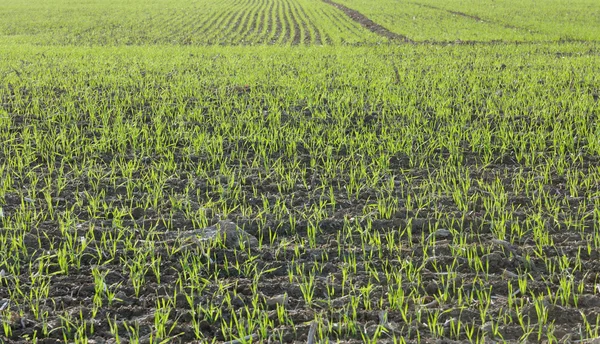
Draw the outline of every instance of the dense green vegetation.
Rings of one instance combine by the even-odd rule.
[[[572,343],[600,337],[600,45],[591,40],[593,31],[572,29],[591,21],[583,2],[573,4],[569,13],[581,13],[570,26],[550,26],[566,2],[545,2],[529,15],[524,9],[510,19],[505,1],[487,9],[467,2],[371,3],[344,0],[339,3],[420,44],[402,44],[379,35],[378,27],[331,4],[310,0],[220,2],[171,0],[128,2],[90,1],[0,2],[0,82],[0,343],[98,343],[110,339],[118,343],[240,343],[279,342],[326,343],[514,342]],[[393,19],[415,17],[416,27]],[[460,39],[474,44],[437,44]],[[511,27],[516,17],[527,31]],[[467,14],[485,21],[473,24]],[[532,42],[511,44],[489,40]]]
[[[337,2],[358,11],[392,31],[409,37],[416,41],[428,41],[432,42],[461,40],[466,41],[543,41],[572,40],[597,41],[600,36],[600,26],[598,22],[600,8],[596,0],[579,0],[575,1],[553,0],[538,1],[534,0],[517,1],[513,0],[419,0],[412,1],[394,0],[373,1],[363,0],[338,0]]]
[[[284,1],[262,0],[189,1],[185,0],[81,1],[53,0],[33,3],[26,0],[9,1],[0,0],[0,42],[32,43],[43,45],[152,45],[156,44],[179,45],[202,45],[213,44],[230,45],[273,44],[283,45],[290,44],[346,44],[382,42],[386,40],[366,30],[339,11],[321,1],[311,0],[288,0]]]

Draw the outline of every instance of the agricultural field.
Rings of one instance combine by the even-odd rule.
[[[519,21],[529,32],[508,28],[516,23],[504,14],[510,2],[496,0],[497,7],[467,6],[470,1],[377,2],[369,6],[356,0],[164,1],[50,0],[42,3],[0,0],[0,69],[0,343],[590,343],[600,337],[600,46],[588,30],[568,31],[591,20],[582,0],[568,8],[582,14],[568,26],[551,28],[552,15]],[[458,20],[434,21],[421,30],[388,26],[394,22],[376,14],[379,7],[401,16],[439,12]],[[568,2],[547,0],[539,11],[558,14]],[[483,19],[482,30],[462,30],[468,18],[451,11]],[[447,35],[427,36],[445,27]],[[524,19],[528,12],[516,5]]]
[[[314,45],[376,43],[388,41],[385,37],[381,37],[363,28],[340,11],[322,1],[310,0],[233,0],[211,1],[167,0],[142,0],[120,1],[111,0],[77,1],[56,0],[33,3],[29,0],[6,1],[1,0],[0,15],[3,19],[0,26],[1,41],[47,45],[209,45],[241,45],[264,44],[289,45]]]
[[[516,42],[577,41],[597,41],[600,36],[600,8],[596,0],[578,0],[574,1],[554,0],[525,0],[521,1],[505,0],[419,0],[412,1],[392,0],[370,1],[366,0],[335,0],[336,4],[343,5],[357,11],[393,32],[407,37],[417,42],[451,42],[455,41],[474,42],[488,42],[493,41]]]

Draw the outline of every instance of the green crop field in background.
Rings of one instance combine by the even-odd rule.
[[[456,40],[473,41],[544,41],[571,40],[597,41],[600,36],[600,7],[596,0],[580,0],[576,1],[554,0],[537,1],[533,0],[418,0],[411,1],[395,0],[368,1],[364,0],[340,0],[336,2],[357,10],[392,31],[406,36],[416,41],[452,41]]]
[[[193,1],[173,0],[151,1],[75,1],[51,0],[39,2],[1,0],[0,5],[0,35],[4,41],[41,44],[108,45],[169,44],[179,45],[234,44],[348,44],[385,42],[386,40],[371,33],[330,5],[320,0],[295,0]],[[337,2],[360,12],[387,29],[416,41],[527,41],[596,40],[600,35],[600,10],[595,0],[566,1],[562,0],[528,1],[507,0],[461,1],[418,0],[412,1],[388,0],[375,1],[353,0],[341,0]]]
[[[331,6],[320,1],[308,0],[288,0],[284,1],[262,0],[189,1],[181,0],[146,1],[139,0],[127,1],[65,1],[53,0],[36,3],[29,1],[2,1],[0,3],[0,37],[5,41],[12,42],[57,45],[142,45],[159,44],[182,45],[231,44],[315,44],[372,43],[386,40],[364,29]]]

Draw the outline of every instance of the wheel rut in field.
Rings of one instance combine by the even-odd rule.
[[[469,14],[462,12],[450,10],[438,7],[432,5],[415,2],[410,2],[410,4],[445,12],[466,18],[474,20],[479,22],[483,22],[498,25],[505,28],[519,30],[523,31],[527,31],[531,33],[539,33],[538,31],[512,25],[495,21],[484,19],[478,16]]]
[[[330,0],[323,0],[324,2],[329,4],[337,8],[345,13],[349,17],[354,21],[358,23],[365,28],[374,33],[392,40],[401,41],[408,43],[415,43],[414,41],[407,37],[403,35],[395,33],[376,23],[361,13],[357,11],[347,7],[343,5]]]

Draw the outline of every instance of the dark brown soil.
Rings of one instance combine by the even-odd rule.
[[[225,319],[248,308],[253,311],[253,293],[251,288],[254,277],[234,268],[226,261],[255,262],[259,270],[269,271],[261,276],[257,286],[264,298],[258,301],[263,314],[279,325],[270,335],[273,342],[306,343],[310,322],[318,315],[330,322],[344,324],[349,302],[348,295],[342,296],[342,268],[349,257],[355,257],[358,262],[357,270],[349,276],[357,288],[373,285],[370,301],[358,307],[359,329],[372,336],[379,322],[379,309],[388,309],[388,321],[397,337],[403,337],[409,342],[419,342],[414,330],[418,328],[424,334],[428,327],[417,320],[407,323],[399,311],[392,309],[386,295],[391,289],[402,288],[406,294],[418,293],[421,304],[410,301],[407,306],[409,314],[428,317],[438,313],[441,325],[457,318],[476,327],[475,333],[481,333],[480,306],[477,302],[466,308],[456,306],[456,291],[438,289],[445,278],[444,268],[456,262],[456,284],[464,292],[474,293],[491,290],[493,301],[488,311],[490,319],[516,315],[506,313],[509,280],[516,286],[518,280],[509,273],[530,274],[529,292],[543,294],[558,288],[556,277],[543,268],[543,262],[534,257],[532,266],[518,259],[509,249],[493,243],[489,223],[476,204],[468,217],[460,218],[450,200],[440,200],[439,207],[447,207],[448,221],[433,220],[429,210],[424,209],[417,214],[401,209],[390,219],[360,220],[360,224],[382,235],[395,232],[403,249],[393,252],[383,248],[383,257],[378,257],[376,248],[360,248],[360,235],[346,233],[344,222],[362,213],[363,199],[376,196],[376,190],[364,190],[360,200],[352,201],[339,194],[340,203],[327,219],[319,223],[317,245],[314,249],[299,243],[283,246],[286,239],[307,236],[307,222],[301,221],[292,229],[288,223],[269,218],[265,225],[236,213],[229,217],[247,231],[268,243],[268,229],[279,233],[275,243],[252,249],[251,253],[255,258],[230,248],[214,250],[209,258],[216,262],[217,274],[234,297],[230,306],[224,304],[215,284],[210,284],[205,291],[196,295],[195,304],[219,305]],[[123,282],[116,290],[119,300],[102,307],[92,322],[90,302],[94,295],[94,283],[89,270],[98,263],[97,252],[89,247],[80,267],[68,275],[53,278],[49,292],[52,302],[40,307],[48,312],[48,321],[56,330],[43,339],[41,343],[61,343],[64,337],[74,339],[76,334],[67,332],[61,325],[61,317],[70,314],[76,322],[81,313],[94,331],[88,334],[96,343],[115,343],[108,338],[114,338],[106,319],[116,319],[122,338],[128,332],[124,325],[138,323],[142,343],[149,343],[154,321],[151,311],[158,300],[170,298],[177,286],[171,284],[182,270],[183,252],[170,256],[167,247],[159,244],[153,250],[162,257],[162,282],[158,282],[150,270],[140,293],[137,297],[118,261],[130,255],[124,248],[118,250],[115,260],[102,266],[102,271],[107,271],[106,284],[110,286]],[[548,257],[581,255],[585,274],[577,273],[572,277],[585,288],[578,305],[549,304],[548,315],[555,328],[554,335],[568,343],[577,335],[576,325],[583,322],[582,315],[593,320],[600,310],[600,300],[596,288],[600,271],[599,254],[594,250],[588,254],[580,235],[568,232],[568,225],[548,219],[547,227],[556,245],[547,248]],[[465,259],[455,260],[451,238],[441,237],[426,256],[422,240],[438,226],[466,233],[479,233],[478,240],[466,243],[478,247],[489,270],[489,275],[478,277],[471,262]],[[194,228],[193,224],[180,213],[167,220],[151,209],[135,208],[130,219],[123,220],[123,226],[133,230],[125,235],[136,237],[136,231],[153,227],[161,231],[184,231]],[[173,332],[180,335],[169,342],[178,343],[195,343],[190,307],[184,298],[178,298],[169,322],[174,325]],[[23,338],[42,332],[41,324],[28,309],[22,309],[11,317],[12,337],[0,337],[6,343],[28,343]],[[288,279],[290,259],[298,248],[301,253],[296,264],[304,266],[306,275],[316,267],[314,304],[307,304],[298,281]],[[408,280],[398,286],[385,278],[386,264],[410,259],[415,266],[424,266],[420,273],[422,285]],[[26,234],[24,238],[34,256],[40,239],[44,250],[53,250],[49,243],[59,241],[62,234],[51,221],[40,224],[35,232]],[[257,191],[271,199],[282,198],[292,208],[318,201],[310,191],[299,188],[293,192],[294,200],[276,192],[276,185],[262,184]],[[82,231],[94,223],[98,237],[111,231],[112,219],[92,219],[80,213]],[[328,333],[329,338],[346,343],[362,343],[361,333],[341,328]],[[287,309],[290,323],[279,323],[275,306],[270,306],[267,300],[288,294]],[[199,328],[203,336],[221,341],[226,340],[219,324],[203,319]],[[499,327],[499,332],[505,342],[519,342],[524,333],[518,323]],[[531,295],[519,295],[516,300],[522,304],[528,320],[534,325],[537,321],[537,313]],[[468,339],[464,333],[453,342],[449,328],[444,327],[444,339],[420,338],[423,343],[459,343]],[[520,254],[532,253],[535,248],[530,237],[526,235],[515,250]],[[105,187],[109,202],[117,207],[124,191]],[[20,203],[20,196],[7,193],[5,212],[11,213]],[[0,306],[8,301],[6,292],[13,282],[5,278],[0,288]],[[171,191],[178,192],[187,184],[187,180],[177,180],[167,186]],[[530,205],[530,200],[514,195],[508,200],[509,204]],[[380,269],[376,280],[364,265],[365,260]],[[561,184],[549,185],[549,191],[563,196]],[[401,157],[391,165],[393,169],[407,168]],[[68,189],[60,209],[68,205],[69,194],[77,190]],[[433,301],[442,296],[449,298],[442,305]],[[512,165],[508,164],[496,168],[509,172]],[[412,231],[412,240],[406,240],[406,230]],[[592,234],[595,225],[590,221],[588,234]],[[33,203],[41,212],[44,208],[41,203]],[[178,156],[176,160],[183,164],[184,156]],[[392,342],[384,336],[379,342]],[[388,254],[398,255],[396,259],[389,259]],[[207,186],[199,185],[203,193]],[[317,183],[321,176],[315,175]],[[483,175],[474,178],[487,178]]]
[[[334,2],[330,0],[323,0],[324,2],[329,4],[341,10],[353,20],[357,22],[362,26],[372,32],[385,37],[389,39],[397,41],[401,41],[409,43],[414,43],[411,39],[405,36],[395,33],[376,23],[361,13],[357,11],[347,7],[341,4]]]
[[[465,196],[472,197],[490,194],[482,188],[496,182],[507,190],[504,212],[511,217],[502,225],[513,241],[509,244],[493,239],[497,218],[485,211],[483,201],[469,202],[467,211],[460,210],[450,194],[430,193],[431,203],[409,208],[408,199],[430,191],[421,189],[421,182],[435,179],[452,155],[440,148],[408,154],[384,152],[386,168],[382,183],[395,185],[390,197],[398,201],[398,208],[386,218],[364,208],[379,199],[380,188],[366,187],[354,196],[347,193],[348,170],[331,177],[323,166],[310,167],[313,160],[324,156],[309,153],[310,133],[299,130],[307,139],[295,141],[293,161],[289,161],[282,144],[269,153],[270,162],[279,159],[286,167],[298,163],[297,182],[285,189],[274,172],[252,164],[258,142],[250,135],[228,135],[222,140],[223,156],[245,155],[244,161],[229,160],[219,167],[206,154],[188,151],[194,133],[211,134],[236,115],[203,110],[195,98],[178,97],[176,106],[189,110],[189,115],[159,119],[140,96],[146,89],[126,89],[135,99],[129,108],[114,107],[127,115],[118,119],[128,126],[168,130],[163,138],[172,140],[169,152],[149,154],[132,146],[118,154],[118,140],[106,151],[85,156],[91,169],[75,178],[74,166],[83,162],[78,154],[66,162],[57,150],[53,160],[36,152],[22,174],[13,166],[7,167],[18,186],[0,196],[4,217],[13,217],[25,208],[44,215],[50,212],[42,191],[31,180],[50,181],[60,172],[68,176],[65,187],[59,192],[51,185],[57,217],[25,221],[25,228],[0,227],[0,234],[26,243],[24,249],[6,260],[22,268],[21,274],[11,275],[8,266],[0,266],[0,316],[11,335],[0,335],[0,343],[29,343],[35,335],[41,343],[74,342],[78,335],[68,326],[84,323],[90,343],[116,343],[109,321],[116,323],[121,338],[127,339],[132,327],[138,327],[142,343],[149,343],[154,332],[156,303],[173,302],[168,321],[173,343],[228,341],[232,337],[222,328],[235,320],[262,317],[272,325],[265,333],[253,328],[251,335],[261,335],[259,342],[307,343],[312,320],[320,319],[320,331],[333,342],[361,343],[376,333],[382,312],[387,312],[386,333],[380,337],[379,343],[392,343],[392,334],[411,343],[461,343],[470,340],[464,328],[454,336],[448,324],[458,320],[473,327],[473,335],[510,343],[549,341],[549,334],[567,344],[580,339],[584,318],[594,325],[600,313],[600,254],[598,250],[598,214],[595,201],[584,193],[600,195],[600,185],[591,184],[572,197],[565,177],[552,168],[546,177],[518,162],[512,149],[485,165],[480,155],[467,148],[458,153],[473,182]],[[252,120],[264,121],[263,130],[276,118],[275,130],[302,129],[307,122],[322,137],[343,127],[347,135],[380,133],[388,128],[411,120],[391,106],[387,117],[378,110],[358,110],[347,118],[336,118],[335,102],[322,97],[316,105],[290,105],[284,109],[267,108]],[[148,235],[149,230],[161,233],[184,232],[200,227],[181,209],[174,206],[170,199],[188,195],[185,206],[215,223],[225,217],[206,205],[221,198],[229,180],[222,175],[220,168],[233,170],[239,175],[240,195],[224,199],[234,209],[226,218],[262,242],[262,246],[243,250],[221,245],[206,251],[199,245],[181,245]],[[58,128],[46,115],[24,111],[34,100],[29,84],[3,89],[1,105],[11,122],[10,135],[36,128],[58,145],[62,129],[77,129],[84,134],[73,141],[95,138],[104,128],[92,125],[90,115],[82,110],[72,115],[78,118]],[[135,186],[130,195],[125,185],[130,181],[145,185],[144,172],[163,173],[161,162],[172,161],[177,167],[161,187],[164,196],[151,208],[137,203],[151,196],[151,191]],[[203,102],[217,108],[223,103],[239,104],[260,94],[280,91],[276,86],[237,85],[225,87],[221,98],[212,100],[205,91]],[[81,253],[81,261],[69,263],[69,273],[61,273],[55,258],[66,239],[63,231],[78,231],[91,243]],[[145,280],[137,293],[124,265],[141,252],[152,252],[162,271],[160,282],[151,269],[142,274]],[[469,126],[511,124],[515,128],[532,126],[534,115],[469,114]],[[568,165],[583,176],[598,172],[599,156],[588,153],[583,137],[572,148],[579,153],[566,157]],[[524,333],[517,314],[508,310],[508,295],[514,295],[526,322],[534,328],[540,317],[536,304],[544,304],[553,329],[543,328],[540,335]],[[47,280],[49,288],[36,310],[10,299],[11,291],[19,285],[25,299],[32,297],[32,275]],[[115,292],[116,299],[92,314],[96,285],[93,272],[105,273],[105,287]],[[378,163],[379,157],[350,153],[345,145],[338,145],[327,155],[332,161],[348,163],[348,157],[361,159],[367,167]],[[514,181],[524,170],[539,181],[537,194],[527,195],[513,190]],[[200,266],[198,282],[183,286],[194,298],[188,301],[175,282],[195,261]],[[556,301],[547,297],[558,293],[562,277],[571,279],[577,287],[578,300]],[[298,222],[261,212],[265,205],[283,204]],[[302,216],[326,201],[330,193],[337,203],[325,206],[323,217],[313,223]],[[130,177],[111,171],[111,164],[121,161],[141,163]],[[21,134],[0,151],[0,161],[27,144]],[[89,214],[90,200],[84,193],[98,194],[106,207],[97,214]],[[302,290],[302,281],[293,276],[303,276],[315,282],[313,299],[310,303]],[[533,228],[542,228],[551,241],[539,251],[534,240]],[[558,205],[554,213],[544,212],[532,222],[541,198]],[[198,306],[212,306],[220,312],[218,320],[194,314]],[[429,131],[448,124],[448,119],[431,117],[420,124]],[[470,248],[482,261],[487,273],[483,273],[461,251]],[[578,83],[576,88],[563,88],[567,99],[593,88]],[[565,257],[571,267],[550,272],[545,259],[560,263]],[[482,320],[480,294],[489,293],[491,301]],[[78,90],[55,88],[48,102]],[[502,321],[495,338],[490,337],[487,321]],[[276,300],[286,293],[288,297],[282,304],[287,314],[280,319]],[[389,293],[401,293],[407,296],[402,305],[394,305]],[[114,257],[99,243],[104,236],[116,249]],[[365,234],[382,238],[382,244],[363,244]],[[528,279],[527,293],[516,293],[520,277]],[[417,103],[419,114],[436,114],[426,103]],[[37,272],[41,257],[53,257],[45,270]],[[96,91],[109,98],[119,87],[108,87]],[[67,212],[74,222],[65,229],[59,223]],[[311,247],[307,240],[312,225],[316,226],[315,244]],[[426,325],[434,316],[442,327],[435,330]],[[93,168],[98,176],[111,175],[94,186]],[[510,232],[517,223],[525,230],[520,236]],[[484,72],[497,73],[511,68],[503,65]],[[412,265],[418,272],[398,271],[404,265]],[[539,154],[552,161],[551,148]],[[470,303],[460,299],[465,295],[474,295]],[[553,132],[552,123],[539,125]],[[234,206],[252,210],[251,216]],[[330,187],[323,197],[322,183]],[[393,236],[391,247],[387,245],[387,236]],[[3,249],[12,245],[10,241],[1,243]],[[410,161],[422,158],[423,166]],[[387,276],[404,276],[398,281]],[[598,122],[595,113],[589,123]],[[402,76],[396,69],[398,85]],[[184,130],[191,135],[178,136]]]

